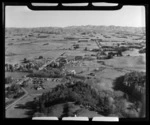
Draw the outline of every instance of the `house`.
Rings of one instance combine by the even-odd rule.
[[[38,88],[37,86],[37,90],[41,90],[43,88],[39,86]]]

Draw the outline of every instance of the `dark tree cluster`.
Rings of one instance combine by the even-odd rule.
[[[13,78],[11,77],[6,77],[5,80],[5,84],[8,84],[13,82]]]
[[[28,75],[28,77],[39,77],[42,78],[40,77],[47,78],[58,78],[62,77],[63,74],[62,73],[61,69],[57,68],[52,68],[48,70],[43,70],[34,72]]]
[[[146,48],[139,50],[139,53],[146,53]]]
[[[114,89],[117,89],[122,91],[126,93],[133,99],[139,101],[141,101],[141,99],[143,95],[144,93],[145,95],[146,81],[146,74],[143,72],[137,72],[136,71],[128,73],[123,76],[120,77],[115,80],[114,85]]]
[[[14,98],[14,99],[19,97],[23,95],[24,93],[25,92],[21,89],[20,85],[16,84],[13,84],[9,87],[7,87],[5,93],[5,97],[10,98]]]
[[[70,83],[64,84],[59,85],[50,91],[46,93],[43,94],[43,95],[36,99],[35,103],[37,108],[37,112],[43,113],[46,114],[49,112],[49,108],[54,105],[56,104],[69,102],[73,102],[78,105],[81,105],[90,110],[96,111],[102,114],[107,116],[110,112],[110,108],[108,103],[108,97],[106,96],[102,96],[98,95],[103,93],[99,93],[94,89],[92,89],[90,85],[80,82],[78,82],[74,84],[68,84]]]

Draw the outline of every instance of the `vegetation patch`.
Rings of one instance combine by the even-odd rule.
[[[16,84],[11,84],[11,86],[6,88],[5,95],[5,97],[9,98],[13,98],[14,99],[18,98],[24,94],[24,92],[21,88],[20,85]]]
[[[124,98],[124,100],[117,100],[115,105],[116,105],[118,111],[117,112],[122,114],[123,116],[128,117],[143,117],[145,114],[145,108],[144,110],[145,102],[145,94],[146,84],[145,86],[146,80],[146,74],[143,72],[134,72],[136,71],[128,73],[123,76],[117,78],[114,82],[114,89],[117,90],[123,91],[125,93]]]
[[[62,77],[63,73],[62,75],[61,69],[57,68],[52,68],[48,70],[44,70],[36,71],[28,75],[28,77],[39,77],[42,78],[40,77],[47,78],[58,78]]]
[[[114,89],[116,90],[120,90],[128,94],[132,99],[140,101],[141,99],[143,94],[145,94],[145,88],[146,78],[146,74],[143,72],[137,72],[136,71],[128,73],[123,76],[117,78],[114,82]]]
[[[60,103],[73,102],[78,105],[81,105],[91,110],[96,111],[99,113],[107,116],[110,112],[110,108],[108,104],[109,103],[107,98],[108,98],[103,92],[99,93],[96,90],[92,89],[90,85],[80,82],[76,82],[75,84],[71,84],[67,83],[63,85],[63,84],[57,86],[50,91],[46,93],[45,93],[41,96],[35,100],[35,103],[37,108],[37,112],[44,113],[48,112],[49,108],[50,107],[52,106]],[[101,93],[101,97],[100,95]]]

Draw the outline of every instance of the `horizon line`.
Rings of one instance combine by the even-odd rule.
[[[6,27],[5,25],[5,28],[28,28],[26,29],[33,28],[51,28],[49,27],[54,28],[61,28],[74,27],[88,26],[96,26],[94,27],[99,26],[111,27],[109,26],[116,27],[122,27],[135,28],[145,28],[145,26],[128,26],[114,25],[71,25],[67,26],[43,26],[29,27]]]

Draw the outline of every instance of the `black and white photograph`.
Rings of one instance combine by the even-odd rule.
[[[58,118],[71,117],[85,117],[89,118],[100,117],[137,118],[146,118],[146,27],[145,6],[137,6],[125,5],[120,9],[111,11],[85,10],[59,10],[41,11],[32,10],[26,6],[10,6],[5,6],[5,34],[4,38],[5,50],[5,105],[5,118],[30,118],[32,119],[36,117],[54,117]]]

